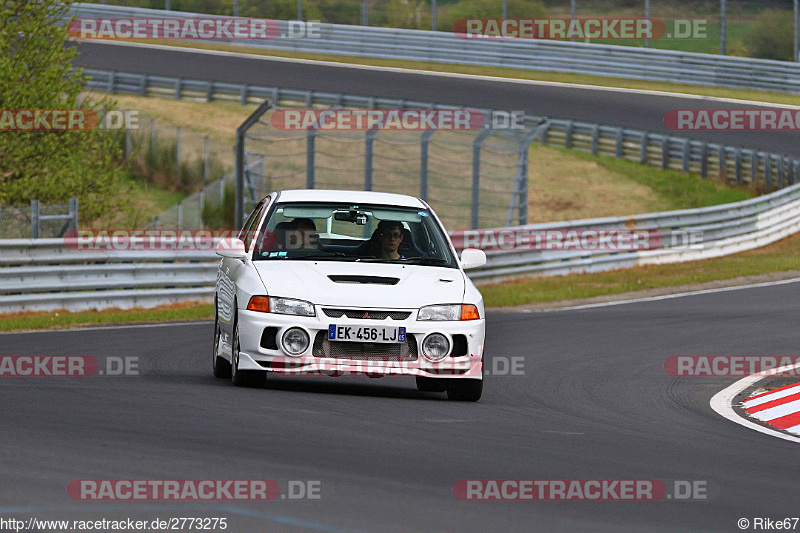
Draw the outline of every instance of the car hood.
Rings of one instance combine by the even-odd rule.
[[[465,286],[463,273],[459,269],[430,266],[356,262],[267,260],[253,262],[266,289],[268,295],[300,299],[323,305],[392,308],[415,308],[431,304],[462,303]],[[356,283],[346,279],[339,282],[333,281],[329,276],[368,276],[400,279],[395,285],[375,283]]]

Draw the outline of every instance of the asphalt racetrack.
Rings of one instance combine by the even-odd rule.
[[[292,62],[255,56],[235,57],[177,50],[168,50],[125,44],[82,42],[76,64],[82,67],[205,80],[334,92],[368,96],[378,96],[437,103],[524,111],[529,114],[575,119],[673,134],[800,157],[800,133],[796,131],[768,132],[688,132],[672,132],[663,123],[664,114],[673,109],[745,109],[754,106],[691,98],[571,87],[539,85],[365,69],[320,63]]]
[[[265,389],[240,389],[210,375],[211,323],[0,335],[0,355],[82,355],[139,358],[140,376],[0,378],[1,517],[66,519],[202,517],[225,517],[232,532],[301,531],[348,531],[734,532],[739,519],[797,517],[800,501],[800,458],[797,445],[732,423],[710,410],[709,398],[737,378],[674,378],[662,366],[670,355],[797,355],[800,282],[582,310],[535,313],[489,313],[486,381],[483,399],[476,404],[448,402],[442,394],[417,392],[410,378],[271,377]],[[290,481],[316,481],[320,498],[263,502],[92,502],[71,500],[66,489],[72,479],[259,479],[276,479],[284,492]],[[662,479],[670,493],[676,479],[703,483],[706,499],[645,501],[461,501],[454,496],[453,485],[463,479]],[[493,370],[493,359],[523,357],[523,371],[510,376]]]

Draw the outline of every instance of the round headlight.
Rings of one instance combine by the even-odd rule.
[[[425,338],[422,344],[422,350],[424,355],[430,360],[435,362],[440,361],[446,357],[450,349],[450,344],[448,340],[444,335],[437,333],[432,333]]]
[[[290,328],[283,334],[282,343],[284,350],[291,355],[297,355],[306,351],[309,345],[309,336],[303,329],[297,328]]]

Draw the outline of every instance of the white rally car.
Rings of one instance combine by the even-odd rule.
[[[477,401],[482,394],[483,354],[485,319],[482,296],[463,270],[483,265],[487,258],[482,250],[463,249],[460,261],[438,217],[423,200],[409,196],[365,191],[289,190],[272,193],[258,203],[237,238],[221,240],[215,249],[221,259],[216,282],[213,372],[216,377],[231,377],[234,385],[262,385],[268,372],[284,375],[320,376],[363,375],[378,377],[390,375],[416,376],[418,390],[445,393],[453,400]]]

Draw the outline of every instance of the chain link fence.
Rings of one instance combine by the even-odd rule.
[[[244,174],[244,213],[249,212],[259,199],[274,190],[304,188],[370,190],[419,196],[431,204],[448,228],[495,227],[527,222],[527,197],[528,147],[541,131],[539,127],[514,129],[436,130],[368,130],[358,131],[324,130],[288,131],[275,128],[269,119],[276,110],[270,109],[247,132],[245,138],[245,164],[252,167]]]

